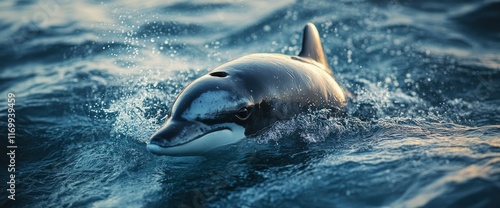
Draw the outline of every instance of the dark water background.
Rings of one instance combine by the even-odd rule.
[[[0,206],[5,207],[153,207],[380,207],[500,207],[500,1],[455,1],[397,1],[291,1],[196,1],[38,0],[0,1],[0,82],[1,184]],[[294,55],[299,53],[302,27],[308,22],[314,22],[321,33],[328,60],[340,83],[354,95],[349,104],[349,118],[327,118],[320,112],[306,113],[290,121],[277,123],[270,131],[256,138],[250,138],[219,155],[206,158],[179,158],[154,156],[146,151],[145,144],[152,132],[160,126],[168,108],[182,88],[191,81],[220,64],[243,55],[258,52],[273,52]],[[7,95],[10,91],[16,94],[16,201],[7,200],[8,163],[7,150]]]

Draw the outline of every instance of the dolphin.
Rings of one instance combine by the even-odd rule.
[[[190,83],[179,95],[168,112],[165,123],[157,132],[153,134],[147,146],[147,150],[157,155],[184,156],[202,155],[220,147],[235,143],[245,138],[250,137],[268,129],[277,121],[290,119],[302,112],[317,109],[329,109],[333,116],[339,116],[345,114],[346,98],[345,92],[335,80],[324,53],[319,34],[313,23],[307,23],[303,32],[302,49],[298,56],[290,56],[282,54],[266,53],[251,54],[236,59],[221,65]]]

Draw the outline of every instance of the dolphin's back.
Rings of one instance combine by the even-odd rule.
[[[308,23],[304,29],[302,49],[298,56],[289,56],[281,54],[276,54],[264,53],[247,55],[222,65],[213,70],[211,74],[222,72],[226,73],[231,77],[236,80],[235,84],[240,86],[232,86],[238,91],[242,90],[248,92],[240,92],[250,94],[256,103],[266,102],[274,104],[273,109],[288,109],[291,111],[280,113],[287,116],[277,119],[287,119],[286,117],[290,116],[309,108],[328,108],[338,112],[342,111],[346,103],[345,93],[336,81],[326,59],[318,31],[313,23]]]
[[[277,120],[287,120],[300,113],[308,110],[321,109],[331,109],[332,115],[343,115],[346,102],[343,90],[330,74],[316,62],[309,59],[292,57],[280,54],[263,54],[254,54],[245,56],[220,66],[212,71],[212,73],[223,72],[227,74],[225,78],[232,79],[232,91],[242,94],[248,94],[257,109],[256,114],[262,114],[253,118],[259,118],[258,120],[250,119],[245,131],[246,135],[251,135],[269,126]]]
[[[252,97],[258,100],[263,99],[276,99],[287,102],[291,100],[297,100],[292,103],[303,102],[303,106],[312,105],[317,107],[332,108],[342,108],[345,103],[345,96],[343,91],[339,85],[331,75],[330,70],[319,64],[303,58],[298,59],[294,57],[278,54],[261,53],[248,55],[240,58],[216,68],[213,72],[222,71],[226,72],[228,76],[236,79],[239,86],[234,86],[236,89],[249,90]]]

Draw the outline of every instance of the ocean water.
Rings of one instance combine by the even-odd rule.
[[[236,1],[214,0],[209,1],[27,0],[0,1],[0,82],[1,184],[0,207],[500,207],[500,26],[500,1],[361,0],[317,1]],[[163,123],[166,112],[178,94],[188,83],[224,62],[250,53],[267,52],[295,55],[300,51],[302,30],[306,22],[313,22],[319,29],[328,59],[337,79],[351,94],[347,118],[329,118],[321,111],[304,113],[291,120],[278,122],[267,132],[230,147],[220,154],[207,157],[160,157],[147,152],[145,147],[150,135]],[[9,93],[15,96],[15,173],[9,171],[8,136]],[[8,199],[10,174],[15,174],[15,200]]]

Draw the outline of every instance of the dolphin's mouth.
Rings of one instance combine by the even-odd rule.
[[[201,155],[219,147],[220,147],[235,143],[245,138],[244,132],[244,128],[235,124],[233,127],[225,127],[215,128],[208,132],[197,136],[184,143],[178,143],[174,145],[170,146],[161,145],[163,143],[156,140],[152,140],[147,146],[147,150],[154,154],[160,155],[181,156],[192,156]]]
[[[202,137],[207,135],[218,131],[227,130],[231,131],[231,129],[227,127],[222,127],[218,128],[215,128],[205,132],[196,136],[191,139],[185,141],[181,143],[175,143],[171,145],[165,145],[160,142],[160,141],[166,139],[164,138],[159,138],[159,142],[157,138],[156,140],[154,139],[159,137],[155,137],[149,141],[151,142],[147,145],[152,144],[157,145],[162,148],[171,148],[184,145],[194,141]]]

